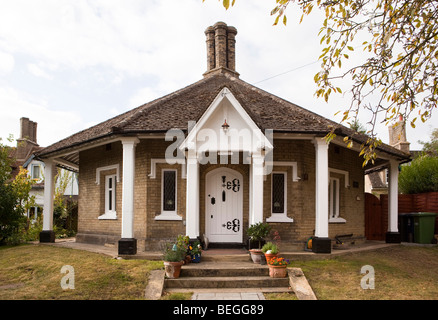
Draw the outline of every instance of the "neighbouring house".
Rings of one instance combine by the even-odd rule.
[[[44,223],[40,238],[41,242],[54,241],[52,222],[53,184],[52,168],[59,164],[79,169],[79,209],[77,242],[117,244],[119,254],[135,254],[139,251],[159,250],[164,242],[175,239],[177,235],[184,234],[192,238],[207,238],[211,244],[243,244],[247,242],[246,229],[257,222],[267,222],[281,235],[282,250],[303,250],[307,239],[314,235],[312,250],[317,253],[330,252],[334,237],[339,234],[352,234],[357,241],[364,240],[364,171],[386,163],[390,169],[389,187],[390,200],[388,242],[401,242],[397,227],[397,184],[399,163],[409,160],[409,154],[385,144],[378,147],[376,162],[363,168],[360,147],[366,136],[262,90],[240,79],[235,67],[235,28],[219,22],[205,30],[207,47],[207,69],[201,80],[180,90],[145,104],[71,136],[39,151],[36,156],[45,163]],[[328,144],[324,138],[334,125],[337,137]],[[342,139],[350,135],[356,143],[348,149]]]
[[[37,123],[23,116],[20,120],[20,137],[17,141],[17,145],[12,156],[16,159],[12,167],[12,176],[13,178],[19,173],[20,167],[27,169],[31,178],[36,180],[36,183],[31,187],[30,196],[35,196],[35,206],[27,211],[27,216],[32,220],[36,220],[39,215],[42,214],[44,205],[44,162],[36,158],[35,155],[39,150],[44,149],[37,142]],[[64,195],[70,197],[77,198],[78,194],[78,186],[77,173],[70,170],[61,169],[61,175],[68,174],[69,176],[69,182],[65,190]],[[56,175],[56,171],[54,171],[52,175]]]

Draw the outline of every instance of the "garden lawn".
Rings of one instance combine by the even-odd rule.
[[[62,299],[81,300],[102,299],[109,300],[144,299],[144,291],[146,287],[150,270],[163,268],[162,261],[132,260],[119,260],[99,254],[78,250],[42,245],[23,245],[15,247],[0,247],[0,300],[15,299]],[[438,247],[425,247],[400,245],[377,250],[349,254],[326,260],[308,261],[293,261],[291,266],[301,268],[319,300],[341,300],[354,299],[358,300],[431,299],[438,299]],[[375,289],[364,290],[361,286],[361,280],[364,275],[360,273],[363,265],[373,266],[375,273]],[[60,272],[63,265],[72,265],[75,273],[75,290],[62,290],[61,281],[66,274]],[[267,299],[297,299],[294,295],[287,294],[279,295],[266,295]],[[190,295],[185,296],[163,297],[165,299],[189,299]]]
[[[301,268],[319,300],[326,300],[334,299],[339,300],[356,299],[363,300],[369,299],[376,300],[408,300],[438,299],[438,247],[401,246],[393,246],[373,251],[360,252],[320,261],[293,262],[292,266]],[[368,264],[374,268],[375,276],[374,289],[362,290],[361,279],[366,275],[361,273],[361,267]]]
[[[78,250],[42,245],[22,245],[14,247],[0,247],[0,300],[37,299],[102,300],[109,300],[144,299],[144,291],[146,287],[150,270],[163,268],[162,261],[130,260],[118,260],[104,255]],[[61,273],[61,269],[65,264],[74,267],[74,281],[75,289],[61,289],[61,280],[69,273]]]

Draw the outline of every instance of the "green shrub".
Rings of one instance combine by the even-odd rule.
[[[261,241],[266,237],[267,237],[271,229],[269,225],[265,223],[260,222],[250,226],[247,231],[247,235],[249,236],[251,240],[260,242],[259,243],[259,250],[261,246]]]
[[[267,242],[262,248],[262,252],[265,253],[269,250],[271,250],[272,255],[273,254],[277,254],[278,252],[278,246],[275,244],[271,242]]]
[[[412,194],[438,191],[438,158],[424,155],[415,159],[408,165],[402,166],[402,169],[399,175],[399,192],[405,194]]]
[[[165,250],[164,249],[163,259],[164,261],[173,262],[178,262],[184,259],[188,253],[189,243],[189,238],[188,236],[178,235],[177,238],[176,242],[170,243],[166,243]]]

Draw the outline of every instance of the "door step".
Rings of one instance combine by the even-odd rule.
[[[198,277],[181,277],[177,279],[166,279],[166,288],[215,288],[250,288],[273,287],[287,287],[289,284],[289,278],[272,278],[268,276],[240,276],[238,277],[206,277],[202,278]]]
[[[245,249],[245,245],[242,243],[209,243],[208,248],[209,249]]]

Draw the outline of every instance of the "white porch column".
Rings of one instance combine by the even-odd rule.
[[[388,210],[388,231],[386,237],[386,242],[393,243],[401,243],[401,238],[398,229],[398,178],[399,172],[398,168],[399,164],[396,160],[390,160],[388,171],[389,170]]]
[[[43,224],[43,228],[40,234],[40,242],[55,242],[55,235],[53,229],[53,213],[54,191],[54,180],[53,169],[56,167],[52,159],[48,159],[43,162],[45,163],[44,170],[44,193]]]
[[[316,162],[315,199],[315,238],[312,242],[312,250],[315,252],[324,253],[331,252],[331,241],[328,237],[328,219],[329,215],[328,210],[328,195],[329,177],[328,154],[328,144],[324,138],[315,138],[314,143],[315,144]]]
[[[135,254],[137,250],[136,245],[136,240],[134,237],[134,190],[135,168],[135,149],[136,145],[140,140],[134,136],[129,138],[124,138],[121,140],[123,147],[123,168],[122,170],[123,174],[122,183],[123,187],[122,196],[122,225],[121,238],[119,242],[119,254]]]
[[[199,165],[196,152],[193,150],[188,150],[186,157],[187,164],[186,175],[186,235],[191,239],[196,239],[199,235]]]
[[[263,169],[264,157],[259,154],[253,154],[252,157],[250,175],[251,173],[251,188],[252,194],[250,198],[251,203],[250,204],[251,211],[250,214],[250,225],[261,222],[263,222],[263,196],[264,174],[264,167]]]

